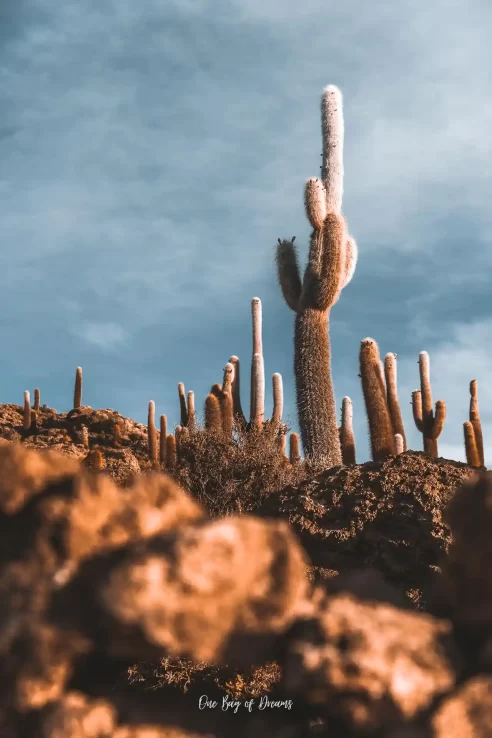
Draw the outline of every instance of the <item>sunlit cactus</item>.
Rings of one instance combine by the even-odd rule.
[[[366,338],[361,343],[359,359],[360,359],[360,373],[369,427],[372,460],[377,461],[383,460],[394,453],[394,435],[386,398],[386,390],[382,364],[380,358],[378,343],[373,338]]]
[[[251,302],[253,335],[253,350],[251,368],[250,422],[250,425],[258,430],[262,428],[264,420],[265,390],[265,375],[262,340],[262,308],[261,301],[258,297],[254,297]]]
[[[40,409],[40,392],[39,388],[35,388],[34,391],[34,403],[33,408],[37,413]]]
[[[194,397],[194,391],[188,391],[187,396],[188,400],[188,404],[187,408],[188,418],[187,427],[190,431],[195,430],[196,424],[195,402]]]

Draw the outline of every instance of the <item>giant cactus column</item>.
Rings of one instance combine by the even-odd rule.
[[[343,152],[344,130],[341,91],[334,86],[328,86],[323,92],[321,104],[323,145],[322,179],[310,178],[305,185],[305,204],[307,216],[313,228],[307,267],[302,282],[293,240],[279,240],[276,256],[279,282],[286,303],[296,313],[294,343],[294,367],[296,386],[297,409],[303,447],[306,456],[320,469],[343,463],[338,431],[336,406],[331,371],[331,348],[329,336],[329,320],[331,308],[354,274],[357,258],[357,247],[354,239],[348,236],[346,222],[341,210],[343,190]]]

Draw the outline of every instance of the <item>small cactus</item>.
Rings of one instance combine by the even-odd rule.
[[[398,396],[397,383],[397,369],[396,354],[389,353],[385,355],[384,366],[386,385],[386,393],[387,403],[393,430],[393,434],[401,436],[403,444],[403,452],[407,449],[405,432],[402,417]]]
[[[194,392],[189,390],[187,394],[188,400],[188,419],[187,426],[185,426],[191,430],[195,430],[196,424],[195,404],[194,397]]]
[[[171,471],[175,469],[177,461],[177,455],[176,440],[175,436],[171,434],[166,437],[166,465],[167,469]]]
[[[430,372],[429,355],[425,350],[419,353],[419,365],[421,389],[412,392],[412,407],[414,420],[417,428],[423,435],[424,447],[425,452],[435,457],[438,457],[438,446],[437,441],[444,427],[446,415],[446,405],[442,400],[437,400],[434,413],[430,377]]]
[[[470,398],[469,419],[473,428],[479,463],[478,466],[485,466],[483,438],[482,428],[479,410],[478,397],[478,387],[476,379],[470,382]]]
[[[278,429],[282,419],[283,407],[283,381],[280,373],[274,373],[272,376],[273,408],[271,420],[271,425],[274,431]]]
[[[221,414],[221,422],[222,430],[227,438],[232,437],[233,429],[233,407],[232,386],[234,375],[234,368],[231,363],[227,363],[224,368],[222,389],[219,401]]]
[[[87,426],[82,426],[81,429],[81,439],[82,443],[85,448],[89,448],[89,435]]]
[[[356,459],[355,438],[353,428],[353,407],[350,397],[344,397],[342,403],[342,410],[341,423],[339,431],[342,455],[342,461],[344,465],[352,465],[356,464]]]
[[[285,433],[281,433],[276,437],[275,441],[280,453],[285,457],[286,445],[286,443],[287,439]]]
[[[86,461],[91,469],[94,471],[102,471],[104,468],[104,458],[102,453],[100,449],[92,449],[86,457]]]
[[[77,366],[75,378],[74,399],[74,409],[78,409],[81,407],[82,399],[82,368]]]
[[[299,437],[297,433],[291,432],[289,439],[289,460],[292,465],[297,465],[300,461],[300,456]]]
[[[398,433],[397,432],[394,436],[394,443],[395,455],[399,455],[403,453],[406,449],[405,448],[405,443],[402,434]]]
[[[475,467],[479,467],[483,466],[479,454],[473,425],[471,421],[466,421],[463,425],[466,460],[469,465]]]
[[[165,466],[166,460],[166,453],[167,419],[166,415],[160,415],[160,426],[159,449],[159,460],[161,465]]]
[[[30,425],[30,430],[35,432],[38,428],[37,419],[37,411],[34,409],[31,410]]]
[[[39,388],[35,388],[34,391],[34,404],[33,408],[37,413],[40,409],[40,392]]]
[[[373,338],[366,338],[361,342],[360,353],[360,373],[369,427],[372,457],[373,461],[381,461],[394,453],[394,435],[386,398],[386,390],[382,364],[380,358],[378,344]]]
[[[31,423],[31,412],[30,395],[29,391],[25,390],[24,393],[23,421],[23,428],[26,432],[30,429]]]
[[[222,429],[222,418],[219,397],[211,392],[207,397],[205,403],[205,426],[206,430],[213,431],[219,433]]]
[[[152,463],[157,462],[158,458],[157,440],[157,436],[155,424],[155,401],[150,401],[148,405],[148,422],[147,426],[148,434],[148,451],[149,459]]]
[[[188,422],[188,411],[184,385],[181,381],[178,385],[178,391],[180,406],[180,422],[181,426],[186,426]]]
[[[236,419],[240,424],[246,425],[246,418],[245,418],[241,403],[240,390],[240,360],[236,355],[230,357],[229,362],[233,367],[234,371],[232,385],[233,412]]]
[[[258,430],[262,428],[264,420],[265,386],[265,375],[262,340],[262,309],[261,300],[257,297],[253,297],[251,303],[253,331],[253,350],[251,368],[251,385],[250,408],[250,424]]]

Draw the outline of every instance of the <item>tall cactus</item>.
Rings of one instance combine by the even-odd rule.
[[[305,455],[320,468],[341,464],[342,458],[338,429],[336,408],[331,371],[331,349],[329,337],[329,319],[331,308],[354,273],[357,256],[357,247],[354,239],[348,236],[346,223],[341,211],[343,188],[343,151],[344,129],[341,91],[333,85],[323,91],[321,104],[323,144],[322,180],[315,178],[308,180],[305,187],[305,206],[307,216],[314,230],[311,235],[309,258],[302,283],[293,241],[279,240],[276,256],[279,283],[286,303],[296,314],[294,341],[294,367],[296,386],[297,411]]]
[[[394,434],[386,397],[386,391],[384,375],[377,342],[371,338],[366,338],[361,342],[360,353],[360,373],[369,427],[372,457],[373,461],[380,461],[394,453],[395,443]]]
[[[26,390],[24,393],[23,419],[23,428],[26,432],[30,429],[31,423],[31,412],[30,393]]]
[[[429,355],[425,350],[419,353],[419,365],[421,389],[412,392],[412,405],[414,421],[418,430],[423,434],[424,448],[425,452],[435,457],[438,457],[438,447],[437,440],[443,429],[446,417],[446,406],[444,401],[437,400],[434,413],[430,376],[430,368]]]

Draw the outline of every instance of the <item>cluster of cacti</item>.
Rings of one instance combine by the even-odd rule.
[[[331,351],[329,324],[331,309],[354,274],[358,255],[357,243],[349,234],[342,210],[344,126],[341,91],[333,85],[324,89],[321,101],[323,150],[322,155],[321,178],[311,178],[306,182],[304,195],[306,215],[312,227],[308,263],[301,279],[293,237],[289,240],[278,239],[276,258],[279,283],[286,303],[296,313],[294,337],[294,369],[296,389],[296,404],[304,454],[314,468],[322,469],[341,464],[348,465],[356,463],[352,400],[348,397],[343,397],[341,422],[338,426],[331,370]],[[281,374],[272,375],[273,409],[271,419],[265,419],[265,371],[262,335],[262,304],[258,296],[251,300],[253,338],[252,342],[250,412],[248,421],[242,408],[240,389],[240,359],[234,354],[224,368],[222,384],[214,384],[205,400],[204,415],[205,429],[227,440],[233,439],[235,430],[272,433],[276,439],[279,451],[286,458],[286,426],[282,423],[283,403],[283,384]],[[361,380],[368,421],[372,459],[377,460],[408,450],[398,395],[396,353],[387,353],[382,364],[376,341],[367,337],[361,342],[359,359]],[[181,442],[197,429],[194,393],[179,382],[180,423],[173,434],[167,434],[167,417],[161,414],[159,432],[155,424],[155,403],[151,401],[148,408],[148,457],[153,467],[175,468]],[[413,420],[423,437],[424,452],[438,457],[438,439],[445,425],[446,405],[441,399],[433,407],[428,352],[422,351],[419,356],[420,388],[412,393]],[[484,453],[476,381],[472,379],[469,420],[464,423],[464,437],[467,463],[476,467],[484,466]],[[24,393],[23,428],[25,436],[36,431],[40,406],[40,389],[34,389],[34,405],[31,409],[29,390]],[[82,367],[76,369],[73,409],[82,407]],[[300,460],[299,437],[293,432],[290,437],[289,460],[293,464]],[[122,428],[116,423],[113,432],[114,447],[122,445]],[[82,444],[89,449],[88,428],[82,427]]]
[[[305,185],[305,206],[307,216],[313,228],[311,236],[308,263],[302,281],[300,276],[294,240],[278,240],[276,257],[279,283],[287,305],[296,313],[294,343],[294,367],[298,416],[304,452],[313,464],[322,468],[343,463],[336,413],[336,408],[331,371],[331,351],[329,335],[329,319],[331,308],[353,276],[357,260],[357,247],[353,238],[349,237],[346,222],[342,212],[344,127],[341,91],[333,85],[324,90],[321,104],[323,144],[322,179],[310,178]]]
[[[369,427],[371,451],[373,460],[382,460],[392,454],[400,453],[406,449],[406,440],[397,391],[397,375],[396,354],[390,353],[385,356],[384,368],[380,358],[378,343],[371,338],[366,338],[361,342],[359,358],[360,362],[360,374]]]
[[[414,419],[417,429],[423,434],[424,447],[424,451],[429,454],[436,457],[438,456],[438,446],[437,441],[443,429],[446,417],[446,406],[444,402],[438,399],[434,411],[430,378],[429,354],[425,351],[419,353],[419,365],[421,389],[413,391],[412,396],[412,406]]]

